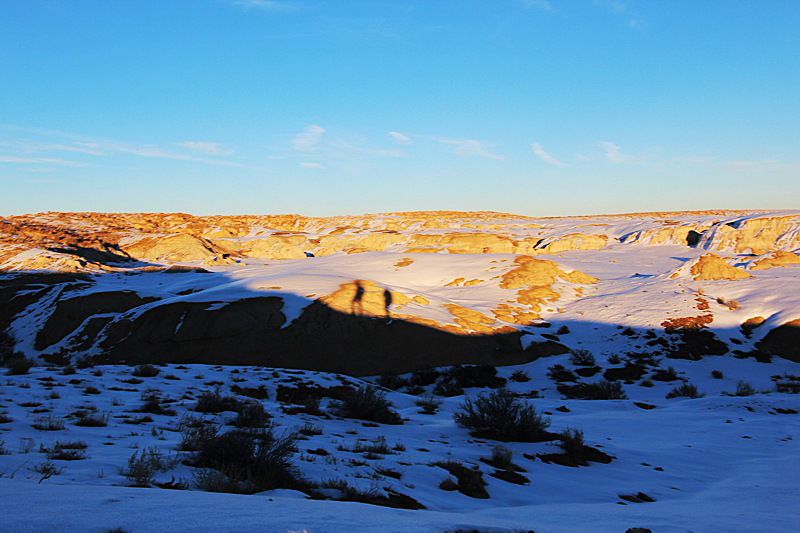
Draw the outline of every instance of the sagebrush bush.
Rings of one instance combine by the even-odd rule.
[[[751,396],[755,394],[755,389],[747,382],[743,380],[738,380],[736,390],[734,394],[736,396]]]
[[[75,425],[85,427],[104,427],[108,425],[109,414],[91,413],[87,413],[83,416],[79,417],[75,424]]]
[[[158,471],[166,471],[170,466],[169,461],[164,459],[162,455],[156,447],[150,447],[142,451],[140,456],[136,450],[128,460],[127,470],[120,471],[134,486],[141,487],[146,487],[152,484]]]
[[[300,489],[306,485],[292,464],[292,455],[297,451],[295,434],[290,434],[276,437],[271,429],[264,430],[236,429],[204,440],[201,444],[194,466],[213,469],[223,474],[231,484],[237,488],[237,492],[251,493],[279,488]]]
[[[550,420],[544,418],[536,412],[535,408],[524,401],[516,397],[506,389],[499,389],[478,395],[475,399],[467,398],[458,408],[453,417],[456,424],[469,430],[474,436],[503,441],[536,442],[551,439],[551,434],[545,430],[550,425]]]
[[[667,399],[679,397],[686,397],[694,399],[701,398],[705,395],[698,392],[696,385],[685,383],[680,386],[673,388],[666,396]]]
[[[332,409],[336,415],[346,418],[350,418],[388,424],[401,424],[402,420],[399,414],[394,410],[391,402],[386,399],[386,393],[370,385],[365,385],[357,389],[351,389],[345,392],[341,400],[333,404]]]
[[[525,371],[521,370],[516,370],[511,374],[510,379],[516,382],[529,382],[531,379],[529,375]]]
[[[498,446],[493,447],[490,463],[494,467],[508,470],[513,468],[513,452],[504,446]]]
[[[144,404],[137,409],[136,410],[137,412],[168,416],[172,416],[176,414],[176,410],[164,406],[162,403],[165,399],[160,391],[156,389],[148,388],[141,393],[140,397]]]
[[[673,367],[669,367],[666,369],[657,369],[651,374],[651,379],[657,381],[674,381],[680,379],[677,371]]]
[[[5,362],[7,369],[6,375],[20,375],[27,374],[31,368],[35,365],[35,361],[26,357],[15,357],[5,360]]]
[[[216,424],[208,423],[202,418],[186,414],[181,419],[178,425],[178,429],[181,434],[181,440],[178,449],[182,451],[193,452],[200,451],[207,441],[217,436],[219,428]]]
[[[136,377],[154,377],[159,374],[160,370],[151,364],[140,364],[133,370],[132,375]]]
[[[46,416],[38,417],[33,421],[32,426],[35,429],[42,431],[63,430],[65,427],[65,419],[54,415]]]
[[[581,383],[571,386],[564,384],[559,384],[557,388],[559,392],[569,399],[600,400],[627,399],[627,396],[621,384],[616,381],[601,380],[591,383]]]
[[[561,441],[559,445],[565,453],[576,459],[581,459],[582,457],[585,445],[584,438],[584,434],[582,430],[572,428],[568,428],[560,434],[560,439]]]
[[[562,364],[557,364],[548,368],[547,377],[554,381],[559,383],[567,381],[574,382],[578,380],[578,378],[572,371],[565,368]]]
[[[207,413],[218,413],[226,411],[238,411],[241,403],[238,399],[232,396],[222,395],[219,388],[213,391],[207,390],[202,392],[198,398],[194,410],[198,412]]]
[[[459,492],[473,498],[487,499],[490,496],[484,487],[488,484],[483,480],[481,471],[476,468],[470,468],[458,461],[450,460],[437,462],[433,464],[446,470],[457,479],[457,483],[456,487]],[[442,486],[446,482],[442,482],[439,487],[445,490],[452,490]]]
[[[594,366],[596,363],[595,358],[592,353],[588,350],[584,349],[574,349],[570,351],[570,361],[573,365],[578,366]]]
[[[244,402],[239,405],[237,412],[237,416],[231,423],[238,428],[264,428],[268,426],[271,417],[260,402]]]

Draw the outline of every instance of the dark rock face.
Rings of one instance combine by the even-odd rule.
[[[372,375],[387,372],[403,373],[430,367],[460,364],[518,364],[532,359],[521,348],[518,333],[490,336],[462,336],[399,320],[355,316],[338,312],[319,302],[311,303],[293,323],[283,329],[286,319],[282,312],[283,300],[278,297],[257,297],[239,300],[217,308],[213,303],[179,302],[152,307],[133,319],[120,318],[106,328],[100,346],[105,352],[101,359],[107,361],[123,361],[133,364],[153,362],[228,364],[244,364],[321,370],[357,375]]]
[[[60,299],[57,303],[53,312],[43,327],[37,334],[34,347],[38,350],[43,350],[60,341],[75,330],[88,318],[95,314],[121,313],[149,302],[157,300],[157,298],[143,298],[131,291],[114,291],[112,292],[99,292],[73,298]]]
[[[800,362],[800,318],[786,323],[773,329],[766,334],[764,338],[755,345],[758,350],[776,355],[795,362]]]

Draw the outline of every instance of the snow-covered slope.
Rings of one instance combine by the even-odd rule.
[[[558,442],[519,443],[472,437],[452,420],[466,396],[474,398],[490,389],[467,388],[462,396],[438,397],[436,412],[428,415],[416,404],[432,397],[433,383],[411,395],[407,386],[386,395],[404,419],[402,425],[375,424],[333,416],[325,389],[364,384],[360,380],[332,374],[255,367],[161,366],[156,377],[132,378],[130,366],[97,366],[66,375],[58,368],[34,367],[28,375],[4,377],[1,390],[3,454],[0,458],[0,529],[5,532],[105,532],[117,528],[132,533],[175,531],[442,532],[463,531],[616,532],[639,526],[657,532],[702,531],[791,532],[800,516],[790,497],[800,489],[797,476],[798,396],[774,391],[773,375],[798,374],[798,364],[778,359],[769,364],[724,357],[700,361],[668,361],[680,377],[677,381],[622,384],[627,400],[565,400],[546,373],[555,364],[576,370],[566,355],[499,370],[508,390],[534,399],[522,399],[551,421],[549,431],[558,433],[570,428],[583,430],[586,443],[613,459],[574,468],[547,461],[547,454],[561,453]],[[272,417],[276,435],[305,430],[291,461],[308,481],[346,484],[366,495],[403,495],[426,509],[410,510],[336,501],[341,491],[321,488],[322,502],[292,490],[274,490],[251,495],[213,494],[197,489],[199,469],[187,465],[195,454],[178,450],[182,436],[178,430],[184,414],[201,417],[226,432],[237,413],[202,414],[194,411],[199,396],[218,387],[222,396],[233,395],[231,387],[260,391],[267,399],[254,400],[238,394],[239,401],[259,402]],[[488,498],[480,499],[439,487],[450,474],[435,462],[455,461],[481,472]],[[134,488],[126,474],[129,459],[155,447],[166,465],[148,488]],[[485,462],[499,444],[509,449],[522,477],[516,483],[492,476],[500,471]],[[304,413],[300,405],[279,401],[288,391],[320,386],[320,413]],[[664,397],[685,378],[706,395],[698,399]],[[170,414],[139,413],[147,396],[155,393]],[[63,460],[53,453],[58,445],[86,445],[77,460]],[[84,427],[77,424],[86,415],[107,421],[103,427]],[[744,379],[754,388],[751,396],[730,396]],[[32,426],[61,420],[64,429],[38,430]],[[370,454],[357,448],[383,442],[387,450]],[[624,367],[598,356],[596,363],[605,370]],[[641,492],[654,502],[634,503],[629,498]],[[185,490],[165,490],[157,485],[180,486]]]

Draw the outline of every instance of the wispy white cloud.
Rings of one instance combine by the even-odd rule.
[[[327,143],[330,147],[341,150],[374,156],[389,157],[405,157],[405,153],[398,150],[388,150],[355,146],[348,142],[340,139],[332,140]]]
[[[52,151],[61,151],[81,153],[85,153],[90,155],[103,156],[109,155],[100,149],[99,145],[91,145],[88,143],[76,142],[72,145],[67,145],[59,143],[46,143],[30,141],[24,141],[6,142],[0,143],[0,146],[10,147],[20,153],[28,154]]]
[[[630,159],[629,156],[619,153],[620,147],[616,145],[611,142],[605,141],[601,141],[596,144],[605,151],[605,157],[609,160],[616,163],[621,163],[626,162]]]
[[[190,141],[185,141],[187,142],[178,143],[178,145],[188,149],[195,153],[210,156],[228,156],[233,154],[233,150],[223,150],[219,144],[214,142]]]
[[[318,163],[301,162],[300,165],[301,167],[310,168],[320,169],[324,169],[326,168],[322,165]]]
[[[523,5],[528,8],[535,8],[544,11],[549,12],[553,12],[555,11],[553,7],[548,0],[522,0]]]
[[[297,11],[304,6],[301,2],[278,0],[237,0],[233,3],[243,6],[245,8],[255,8],[270,12],[282,12],[284,13]]]
[[[81,153],[97,156],[111,156],[121,154],[129,154],[138,156],[188,161],[214,165],[267,170],[262,168],[222,159],[211,159],[197,155],[227,156],[233,152],[224,152],[217,143],[194,142],[176,143],[180,146],[192,150],[194,154],[176,153],[154,145],[130,143],[112,140],[95,139],[81,135],[54,130],[21,127],[0,123],[0,129],[25,132],[67,140],[73,144],[24,141],[2,142],[0,146],[9,147],[16,150],[18,156],[4,156],[0,162],[35,163],[50,163],[61,166],[89,166],[87,163],[47,157],[26,157],[30,154],[52,151],[61,151]]]
[[[560,166],[570,166],[558,160],[550,154],[546,152],[538,142],[533,142],[532,146],[534,153],[547,163]]]
[[[455,153],[464,157],[471,157],[475,156],[498,160],[505,160],[502,156],[490,152],[490,149],[495,145],[484,141],[470,140],[461,140],[439,139],[440,142],[457,146],[454,151]]]
[[[0,156],[0,163],[46,163],[70,167],[83,167],[88,165],[84,163],[55,158],[51,158],[37,157],[33,158],[10,156]]]
[[[317,145],[320,137],[326,130],[317,125],[310,125],[305,128],[303,132],[296,135],[292,141],[292,147],[296,150],[309,152],[318,149]]]
[[[393,132],[388,132],[388,136],[389,135],[397,142],[401,144],[405,144],[407,145],[412,143],[411,139],[405,135],[401,133],[395,132],[391,131]]]

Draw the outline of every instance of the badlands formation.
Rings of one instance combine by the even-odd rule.
[[[515,365],[581,348],[597,353],[653,353],[683,360],[722,355],[762,358],[774,356],[800,361],[800,212],[706,211],[539,219],[491,212],[420,212],[322,218],[295,216],[194,216],[183,214],[48,213],[0,218],[0,328],[14,339],[14,350],[55,363],[89,356],[100,362],[144,362],[261,365],[369,375],[405,372],[453,364]]]

